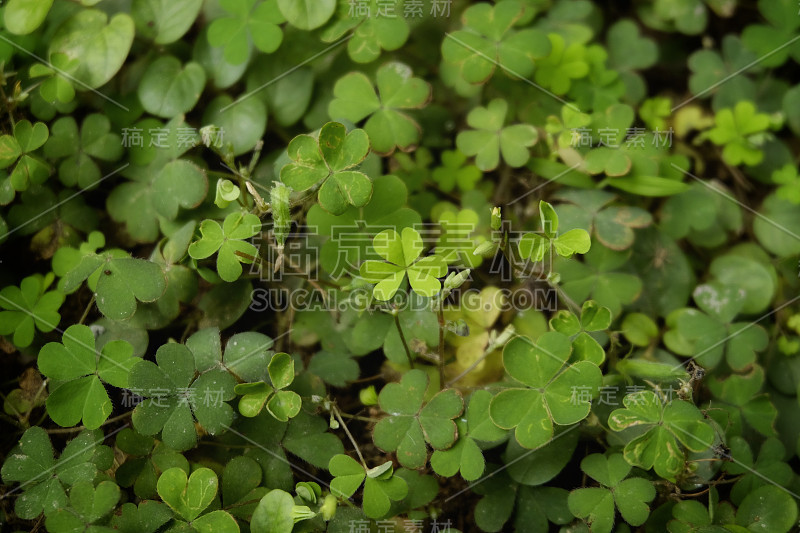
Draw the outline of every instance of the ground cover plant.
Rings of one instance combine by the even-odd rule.
[[[0,4],[0,383],[0,530],[62,533],[545,532],[798,532],[800,441],[800,143],[800,13],[795,0],[495,0],[8,0]]]

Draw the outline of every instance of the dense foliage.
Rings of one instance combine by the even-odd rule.
[[[2,531],[255,533],[400,531],[797,532],[800,365],[800,178],[797,167],[800,127],[800,16],[796,0],[642,0],[638,1],[538,0],[8,0],[0,6],[0,344],[3,372],[1,527]]]

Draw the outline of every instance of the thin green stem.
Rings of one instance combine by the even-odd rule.
[[[410,368],[413,369],[414,365],[412,357],[411,352],[405,338],[399,319],[399,313],[393,313],[396,326],[403,346],[409,363]]]

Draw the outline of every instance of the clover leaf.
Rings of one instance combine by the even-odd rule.
[[[202,467],[195,470],[188,477],[185,471],[179,468],[172,468],[164,472],[158,479],[158,494],[164,502],[183,519],[190,524],[193,530],[202,533],[218,532],[223,533],[236,533],[240,530],[237,521],[225,510],[215,510],[202,514],[211,504],[217,494],[218,486],[218,479],[216,474],[209,468]]]
[[[400,234],[392,229],[385,230],[376,235],[373,241],[374,250],[387,261],[366,260],[360,267],[360,275],[365,281],[376,284],[373,290],[373,295],[377,300],[387,301],[393,297],[407,276],[412,289],[421,296],[432,297],[441,291],[441,282],[437,279],[446,275],[447,267],[444,257],[433,255],[420,258],[423,248],[422,238],[418,232],[412,228],[404,228]]]
[[[738,234],[743,226],[742,211],[738,205],[729,201],[730,191],[718,182],[694,182],[687,191],[668,198],[662,207],[661,214],[660,228],[674,238],[686,238],[695,245],[711,248],[719,246],[727,241],[729,234]]]
[[[751,166],[756,165],[763,160],[764,155],[760,147],[764,140],[764,132],[770,127],[770,119],[768,115],[758,113],[753,103],[748,101],[739,101],[733,109],[725,108],[715,114],[715,127],[707,132],[708,137],[714,144],[724,146],[721,157],[730,165],[739,165],[743,163]]]
[[[789,0],[779,0],[772,2],[764,0],[759,0],[758,9],[769,24],[750,24],[745,27],[742,33],[742,41],[744,45],[758,56],[763,66],[770,68],[778,67],[785,63],[790,56],[796,60],[800,60],[800,47],[795,42],[800,25],[797,21],[797,6]]]
[[[551,45],[546,34],[542,30],[531,28],[520,30],[512,30],[518,20],[524,16],[524,8],[521,2],[510,0],[504,0],[493,5],[486,3],[478,3],[467,8],[462,15],[463,29],[448,34],[442,43],[442,56],[445,62],[455,65],[461,77],[467,82],[473,84],[484,83],[490,79],[498,66],[516,77],[527,77],[533,72],[535,62],[551,53]]]
[[[582,228],[592,234],[605,246],[614,250],[624,250],[633,245],[635,237],[634,229],[646,227],[652,223],[652,216],[646,210],[631,206],[608,206],[617,198],[613,194],[599,190],[590,190],[568,189],[558,193],[555,197],[570,203],[558,205],[557,209],[562,229]]]
[[[46,523],[47,530],[54,533],[71,533],[77,531],[84,531],[88,526],[88,531],[94,531],[97,526],[91,525],[99,521],[114,509],[120,497],[120,490],[118,485],[112,481],[104,481],[94,487],[92,481],[81,481],[73,486],[70,490],[68,507],[59,509],[47,516]]]
[[[390,461],[379,466],[368,470],[349,456],[341,454],[331,458],[328,467],[334,478],[331,482],[331,492],[338,497],[349,498],[363,484],[363,507],[365,515],[372,518],[380,518],[388,513],[392,501],[399,501],[405,498],[409,492],[408,484],[402,477],[393,475],[393,468]]]
[[[180,344],[170,343],[161,346],[156,353],[156,364],[150,361],[142,361],[132,369],[129,379],[129,387],[131,391],[147,399],[137,405],[133,413],[132,420],[137,431],[144,435],[154,435],[161,432],[163,442],[175,450],[186,450],[194,446],[197,440],[194,418],[209,434],[216,434],[224,430],[233,420],[233,409],[225,402],[234,398],[234,378],[226,371],[212,368],[196,377],[194,357],[190,349]]]
[[[746,440],[738,436],[733,436],[729,442],[729,455],[732,461],[724,464],[723,468],[728,474],[741,477],[736,482],[731,491],[731,501],[736,504],[740,504],[745,497],[759,487],[770,484],[780,487],[784,487],[790,485],[794,476],[792,469],[784,460],[786,456],[786,449],[782,442],[774,437],[767,439],[761,445],[756,459],[750,446]]]
[[[584,78],[589,72],[589,65],[585,59],[586,47],[578,42],[567,44],[562,36],[551,32],[548,36],[551,51],[547,56],[538,61],[535,73],[535,81],[559,96],[565,94],[569,91],[572,79]]]
[[[506,432],[495,425],[492,421],[489,414],[489,408],[492,397],[490,392],[483,390],[477,390],[470,396],[465,418],[458,419],[456,423],[458,430],[458,439],[453,446],[445,450],[434,450],[430,460],[431,467],[438,475],[451,477],[460,471],[462,477],[468,481],[474,481],[482,476],[485,468],[485,462],[482,451],[478,441],[487,442],[493,442],[501,439],[505,436]]]
[[[291,384],[294,379],[294,359],[288,354],[280,352],[273,355],[268,366],[268,372],[272,386],[262,382],[239,384],[234,389],[235,393],[242,395],[238,407],[241,414],[248,417],[256,417],[266,405],[267,411],[279,421],[285,422],[294,417],[299,413],[301,406],[301,397],[293,391],[283,390]]]
[[[560,260],[554,262],[553,271],[558,273],[561,278],[561,287],[569,297],[576,301],[594,300],[600,305],[609,308],[615,317],[619,314],[623,305],[630,303],[637,299],[642,291],[643,284],[641,277],[625,272],[617,271],[627,262],[631,255],[631,249],[619,253],[598,243],[587,252],[582,263],[576,261]]]
[[[646,69],[655,64],[658,58],[658,46],[654,40],[641,36],[639,28],[635,22],[629,19],[625,19],[615,22],[608,32],[607,38],[608,44],[609,62],[616,70],[625,71]]]
[[[209,26],[207,37],[210,45],[216,47],[224,47],[224,57],[227,62],[233,65],[238,65],[245,62],[250,55],[251,43],[259,50],[265,53],[272,53],[279,47],[283,39],[283,32],[279,25],[285,21],[276,0],[220,0],[220,7],[232,16],[215,19]]]
[[[463,192],[469,191],[474,189],[477,182],[481,179],[482,175],[481,171],[477,166],[470,164],[465,164],[467,161],[467,156],[458,150],[447,150],[441,153],[441,166],[436,167],[432,173],[432,177],[442,191],[446,192],[450,192],[457,186]]]
[[[227,282],[235,282],[241,275],[243,270],[240,263],[252,263],[258,256],[258,249],[252,244],[245,240],[259,233],[261,229],[261,222],[257,216],[249,213],[234,212],[226,216],[221,226],[216,220],[207,219],[200,223],[201,238],[190,245],[188,249],[189,255],[195,259],[205,259],[217,252],[216,264],[218,273],[221,279]]]
[[[585,457],[581,462],[581,468],[587,475],[600,483],[602,487],[576,489],[569,494],[568,503],[571,512],[588,523],[594,533],[611,533],[614,523],[615,507],[619,510],[624,520],[633,526],[640,526],[646,521],[650,513],[650,507],[646,504],[655,498],[656,492],[651,482],[641,477],[631,477],[626,479],[631,469],[631,465],[627,463],[621,454],[613,454],[606,458],[601,454],[593,454]]]
[[[768,438],[776,435],[775,424],[779,413],[768,394],[761,392],[765,381],[765,374],[763,368],[754,364],[747,374],[732,374],[724,379],[716,378],[708,380],[708,387],[715,398],[719,400],[710,402],[711,407],[721,409],[725,416],[724,423],[730,425],[729,434],[740,434],[742,430],[742,418],[757,431]]]
[[[123,222],[128,233],[136,242],[154,242],[160,235],[160,224],[175,219],[181,209],[197,208],[204,200],[208,191],[208,180],[205,171],[189,160],[179,157],[200,142],[200,136],[195,129],[188,126],[181,114],[164,124],[155,118],[147,118],[135,123],[123,133],[131,163],[119,172],[129,180],[117,186],[106,198],[106,207],[111,217],[118,222]],[[232,129],[225,132],[232,134]]]
[[[357,63],[369,63],[380,57],[382,50],[393,51],[402,47],[408,39],[410,31],[408,22],[401,12],[404,5],[400,0],[366,0],[359,4],[358,11],[353,11],[354,4],[339,2],[338,20],[330,25],[322,34],[322,41],[331,42],[339,40],[347,32],[352,30],[352,37],[348,38],[347,49],[350,59]]]
[[[191,335],[186,341],[186,345],[191,351],[194,357],[196,368],[199,372],[205,372],[212,369],[220,368],[230,373],[239,381],[252,382],[263,380],[267,374],[266,369],[272,354],[269,349],[273,346],[273,340],[264,334],[253,331],[237,333],[228,338],[223,355],[220,336],[220,329],[216,327],[209,327],[200,330]]]
[[[729,34],[722,38],[720,51],[709,49],[700,49],[689,56],[687,64],[692,73],[689,79],[689,90],[699,98],[706,98],[713,95],[712,106],[714,110],[735,106],[737,102],[745,100],[753,100],[757,94],[756,83],[746,75],[738,76],[732,75],[752,65],[746,72],[756,72],[762,65],[757,55],[748,50],[737,35]]]
[[[73,426],[82,420],[85,427],[89,429],[96,429],[105,421],[112,411],[112,404],[104,387],[103,382],[119,388],[127,388],[131,368],[141,360],[133,356],[133,348],[128,342],[120,340],[107,342],[99,353],[95,349],[95,340],[94,335],[88,326],[77,324],[66,329],[61,343],[53,342],[46,344],[39,353],[38,363],[40,371],[46,376],[58,384],[52,387],[47,403],[47,411],[53,421],[64,427]]]
[[[576,253],[585,254],[591,249],[591,240],[587,231],[580,228],[574,228],[560,234],[558,232],[559,218],[552,206],[543,200],[539,202],[540,216],[543,233],[527,233],[523,235],[518,244],[519,251],[522,258],[529,258],[533,261],[542,261],[550,250],[554,250],[558,256],[568,258]]]
[[[503,364],[509,375],[522,386],[512,386],[503,390],[492,399],[489,411],[492,420],[499,428],[514,429],[517,442],[525,448],[534,449],[546,444],[553,437],[553,424],[568,425],[578,422],[588,416],[591,405],[591,398],[596,395],[602,380],[602,375],[597,365],[588,361],[581,361],[567,366],[571,351],[571,344],[568,337],[558,332],[549,332],[541,335],[535,343],[524,337],[518,337],[510,341],[503,350]]]
[[[14,191],[26,191],[31,184],[40,185],[49,178],[50,170],[48,164],[31,153],[44,145],[49,135],[48,127],[43,122],[37,122],[33,124],[27,120],[21,120],[14,125],[13,135],[7,134],[0,136],[0,169],[4,169],[15,163],[17,164],[6,179],[1,188],[10,190],[10,196],[13,200]]]
[[[158,265],[150,261],[130,257],[120,249],[110,249],[97,253],[90,251],[104,245],[105,239],[99,232],[94,232],[89,238],[90,246],[80,251],[71,248],[72,253],[56,254],[53,261],[54,272],[62,277],[59,283],[59,289],[67,293],[73,293],[85,280],[90,289],[94,291],[97,306],[101,313],[112,320],[123,320],[129,318],[136,312],[137,306],[136,302],[151,302],[157,300],[166,290],[165,274]]]
[[[423,400],[429,384],[429,377],[423,370],[413,369],[402,376],[400,383],[389,383],[379,393],[379,405],[388,416],[380,420],[374,429],[373,438],[375,445],[386,451],[396,451],[399,463],[408,468],[419,468],[427,462],[426,441],[435,450],[449,448],[457,439],[457,427],[453,420],[463,412],[463,402],[459,393],[452,389],[441,390],[423,407]]]
[[[666,322],[669,329],[664,335],[664,343],[674,353],[685,356],[692,356],[697,363],[707,368],[712,368],[718,365],[724,355],[727,362],[733,370],[743,370],[756,361],[756,353],[765,349],[768,343],[768,334],[760,325],[744,322],[733,322],[734,318],[740,313],[745,302],[745,291],[716,281],[697,286],[693,294],[694,299],[700,310],[685,308],[675,310],[667,316]]]
[[[776,188],[775,194],[779,198],[788,201],[794,204],[800,204],[800,175],[798,174],[797,167],[791,164],[786,164],[781,169],[775,170],[772,174],[772,181],[780,186]]]
[[[614,410],[610,415],[608,420],[609,428],[616,432],[639,426],[646,431],[629,441],[624,448],[624,457],[629,464],[648,470],[654,467],[656,474],[673,482],[683,469],[686,458],[678,443],[693,452],[704,452],[713,444],[715,437],[714,430],[705,420],[702,412],[692,404],[683,400],[674,400],[664,404],[653,391],[639,391],[625,396],[623,402],[624,408]]]
[[[355,129],[348,133],[342,124],[335,122],[329,122],[320,129],[318,140],[309,135],[300,135],[291,140],[287,149],[288,156],[293,162],[286,165],[280,171],[281,181],[296,191],[303,191],[319,185],[318,201],[321,207],[334,215],[340,215],[346,211],[349,205],[356,207],[364,207],[369,201],[372,194],[372,182],[366,174],[353,169],[365,159],[369,151],[369,138],[364,130]]]
[[[456,144],[459,150],[468,156],[475,156],[475,162],[478,168],[484,172],[493,170],[498,167],[501,153],[506,164],[512,167],[521,167],[527,162],[530,156],[528,148],[536,144],[538,137],[538,131],[530,124],[515,124],[504,127],[508,109],[508,103],[502,99],[494,99],[485,107],[477,107],[471,110],[467,116],[467,124],[475,129],[461,132],[457,135]]]
[[[43,512],[48,515],[67,505],[67,499],[64,488],[83,481],[93,481],[97,472],[97,467],[94,461],[98,443],[103,439],[99,430],[85,430],[67,444],[58,459],[54,459],[54,451],[47,433],[44,429],[35,426],[27,429],[14,449],[9,453],[0,473],[4,483],[23,482],[24,492],[15,501],[15,512],[21,519],[32,520]]]
[[[410,116],[399,110],[423,108],[431,98],[431,86],[420,78],[412,77],[412,71],[407,65],[397,62],[389,62],[378,68],[375,88],[369,78],[360,72],[349,73],[338,80],[333,89],[334,97],[327,110],[332,119],[345,119],[355,123],[369,117],[363,127],[368,135],[373,150],[382,154],[390,154],[397,148],[409,152],[420,140],[420,127]]]
[[[53,274],[49,273],[46,277],[38,274],[24,278],[21,282],[19,287],[11,286],[4,287],[0,292],[0,326],[0,335],[13,335],[12,340],[17,347],[23,348],[32,344],[36,328],[42,332],[50,332],[59,324],[61,317],[59,310],[66,296],[59,290],[47,291],[54,278]]]
[[[600,343],[587,332],[605,331],[610,325],[612,320],[611,310],[606,307],[599,306],[596,302],[588,299],[582,306],[579,318],[568,310],[560,310],[553,315],[549,322],[550,328],[572,338],[572,361],[579,361],[586,360],[599,365],[605,360],[605,353]]]
[[[106,116],[99,114],[91,114],[84,119],[79,133],[77,123],[73,117],[63,117],[55,121],[51,127],[51,135],[44,147],[45,154],[51,159],[63,159],[59,166],[59,177],[62,183],[68,186],[78,186],[83,189],[94,185],[101,180],[101,171],[95,159],[107,162],[117,161],[122,155],[124,151],[120,136],[110,132],[111,124]]]

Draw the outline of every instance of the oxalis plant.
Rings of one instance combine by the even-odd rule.
[[[0,420],[0,530],[10,532],[97,533],[632,532],[797,532],[800,434],[800,183],[796,157],[800,127],[800,20],[794,0],[676,0],[613,3],[584,0],[316,0],[8,0],[0,5]]]

